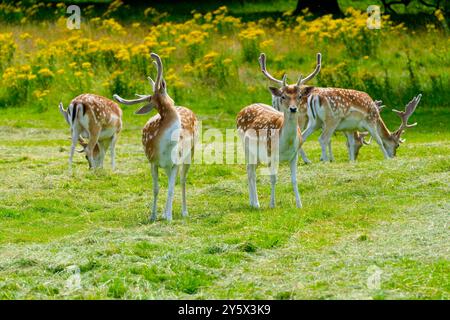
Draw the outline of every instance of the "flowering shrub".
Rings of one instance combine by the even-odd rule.
[[[239,33],[239,38],[241,39],[243,59],[249,62],[253,61],[258,55],[260,50],[258,45],[261,41],[264,35],[265,35],[265,31],[254,23],[250,23],[248,27]]]
[[[75,92],[95,90],[109,95],[113,93],[130,94],[149,91],[145,78],[155,72],[150,57],[150,52],[157,52],[164,60],[169,90],[174,90],[180,95],[199,83],[210,86],[237,86],[255,91],[258,86],[257,58],[261,52],[266,52],[270,58],[273,75],[279,76],[285,71],[295,73],[306,67],[299,65],[312,60],[316,52],[321,51],[324,55],[323,68],[317,79],[320,85],[366,89],[377,94],[384,92],[382,87],[393,84],[384,71],[390,69],[376,56],[381,52],[380,47],[390,41],[395,41],[401,46],[402,41],[396,41],[408,32],[404,25],[392,23],[388,16],[382,16],[382,30],[369,30],[366,25],[367,14],[350,8],[343,18],[333,19],[330,15],[313,19],[306,11],[300,16],[294,16],[288,11],[279,19],[268,18],[247,22],[230,15],[225,6],[204,14],[192,11],[192,18],[183,22],[163,21],[167,15],[149,7],[143,12],[144,20],[123,23],[115,20],[124,7],[120,1],[115,0],[103,15],[95,16],[91,6],[83,11],[84,18],[81,30],[70,30],[65,27],[65,5],[61,3],[37,4],[24,8],[18,3],[0,3],[0,17],[5,21],[20,22],[20,26],[8,28],[8,32],[0,32],[0,100],[14,105],[29,100],[43,100]],[[430,23],[424,31],[436,43],[444,45],[420,45],[421,50],[428,50],[427,59],[434,61],[449,58],[444,48],[450,44],[446,31],[442,12],[436,11],[435,15],[441,28]],[[358,61],[378,61],[379,66],[362,72],[358,71],[357,63],[349,62],[348,57]],[[443,73],[424,79],[432,82],[435,88],[445,88],[448,80]],[[32,24],[28,22],[45,11],[54,15],[54,19]],[[51,37],[42,36],[49,30],[53,31]],[[395,79],[397,83],[412,83],[399,80]],[[423,41],[427,37],[415,37]]]
[[[9,33],[1,34],[0,32],[0,73],[4,68],[11,63],[13,57],[16,49],[16,45],[13,39],[12,34],[13,33]]]

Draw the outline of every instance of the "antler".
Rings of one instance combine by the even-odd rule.
[[[154,86],[155,90],[159,90],[161,87],[161,82],[163,74],[163,65],[161,59],[157,54],[153,53],[151,53],[151,57],[155,60],[155,62],[157,69],[157,75],[155,83],[154,81]]]
[[[115,94],[114,93],[113,98],[120,103],[128,105],[131,105],[147,101],[152,96],[150,95],[139,95],[140,97],[141,98],[129,100],[121,98],[119,95]]]
[[[369,141],[366,141],[365,138],[368,134],[369,136],[369,132],[359,132],[359,134],[360,142],[365,145],[370,145],[372,138],[371,136],[369,139]]]
[[[149,82],[154,92],[160,89],[163,75],[163,67],[161,59],[157,54],[153,53],[151,53],[151,57],[156,61],[153,61],[157,69],[157,74],[156,81],[155,81],[150,77],[148,77]],[[121,98],[119,95],[115,94],[114,93],[113,97],[115,100],[123,104],[130,105],[148,101],[151,96],[152,95],[144,95],[136,94],[136,96],[140,98],[136,99],[129,100]]]
[[[287,78],[286,74],[283,75],[282,80],[277,79],[270,75],[266,68],[266,55],[263,53],[261,53],[259,58],[259,62],[261,69],[262,73],[270,80],[275,82],[283,86],[286,86],[286,82]]]
[[[407,123],[409,118],[414,112],[422,96],[422,94],[420,94],[415,97],[406,105],[405,110],[406,111],[400,111],[393,109],[394,112],[401,118],[402,122],[399,128],[396,132],[400,135],[403,131],[404,129],[416,126],[417,122],[413,124],[409,124]]]
[[[148,79],[154,93],[155,89],[155,83],[153,79],[149,76]]]
[[[385,106],[385,104],[384,106],[382,100],[376,100],[374,101],[377,108],[380,113],[381,111]]]
[[[84,149],[77,149],[76,151],[79,153],[83,153],[85,150],[88,144],[85,140],[80,137],[79,136],[78,141],[82,147]]]
[[[317,53],[317,59],[316,66],[313,72],[303,79],[301,75],[299,79],[298,78],[297,86],[304,84],[312,79],[320,72],[321,68],[321,53]]]

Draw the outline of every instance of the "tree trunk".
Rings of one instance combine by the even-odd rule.
[[[325,15],[327,14],[340,15],[342,14],[338,4],[338,0],[298,0],[296,8],[293,14],[300,14],[302,10],[308,8],[311,13],[315,15]]]

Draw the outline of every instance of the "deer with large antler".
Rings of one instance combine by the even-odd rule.
[[[237,128],[245,149],[250,201],[250,206],[258,208],[259,204],[256,187],[256,168],[259,163],[267,163],[270,168],[271,194],[270,206],[275,207],[275,186],[277,178],[276,168],[279,161],[290,162],[291,179],[297,207],[301,208],[302,204],[298,190],[296,169],[299,151],[303,142],[301,131],[298,124],[300,114],[305,113],[302,107],[302,85],[316,76],[320,70],[321,54],[318,52],[316,69],[305,79],[300,78],[296,84],[290,86],[286,82],[286,76],[283,76],[283,80],[277,80],[268,73],[265,67],[265,55],[261,54],[260,61],[261,69],[268,79],[282,84],[281,88],[269,87],[273,97],[277,99],[277,109],[271,106],[259,103],[248,106],[241,110],[237,116]]]
[[[308,98],[308,123],[307,128],[303,133],[305,141],[317,128],[322,127],[322,133],[319,138],[322,150],[322,155],[321,159],[325,161],[329,160],[326,149],[332,135],[336,131],[344,131],[367,130],[379,145],[385,158],[391,158],[395,157],[397,148],[403,140],[401,136],[405,129],[415,126],[417,123],[409,125],[407,122],[409,118],[413,113],[421,99],[421,94],[413,98],[406,106],[405,111],[392,110],[400,116],[402,123],[400,127],[394,132],[390,132],[386,126],[380,115],[381,106],[381,102],[373,100],[367,93],[349,89],[329,88],[314,88]]]
[[[166,203],[164,216],[168,221],[172,220],[172,206],[174,194],[174,190],[176,178],[180,169],[181,173],[182,203],[182,215],[187,216],[186,193],[186,179],[188,171],[194,151],[194,147],[198,134],[198,123],[195,114],[190,110],[184,107],[174,105],[174,102],[167,92],[166,83],[163,77],[163,65],[159,56],[152,52],[151,55],[157,68],[157,74],[155,82],[149,78],[153,91],[153,95],[139,95],[138,99],[130,100],[126,100],[115,94],[114,97],[118,102],[129,105],[145,102],[146,104],[135,112],[137,114],[147,114],[155,107],[158,114],[150,118],[142,130],[142,141],[145,153],[151,165],[151,171],[153,183],[153,200],[152,213],[150,219],[154,221],[157,215],[157,200],[159,191],[158,176],[158,168],[163,168],[168,176],[168,195]]]
[[[305,130],[308,122],[307,105],[308,97],[313,91],[314,87],[306,86],[304,85],[315,77],[320,72],[321,66],[321,54],[318,52],[316,66],[313,72],[303,79],[301,74],[296,84],[297,87],[301,88],[301,92],[299,96],[298,103],[299,116],[298,117],[298,124],[301,130]],[[356,160],[359,150],[363,145],[368,144],[364,138],[369,134],[366,132],[349,132],[345,131],[344,133],[347,138],[347,145],[350,160]],[[281,88],[287,86],[287,74],[283,75],[282,79],[278,79],[271,75],[267,70],[266,61],[266,57],[264,53],[260,53],[259,62],[262,73],[264,74],[266,78],[280,85]],[[280,105],[283,99],[283,95],[278,95],[279,91],[272,87],[269,87],[272,94],[272,106],[276,109],[280,111]],[[311,163],[303,149],[300,149],[300,155],[305,163]],[[330,158],[333,159],[331,147],[331,141],[328,146],[328,149],[330,153]]]
[[[115,146],[120,132],[122,128],[122,111],[116,103],[104,97],[92,94],[82,94],[73,99],[66,110],[65,110],[61,101],[59,105],[59,110],[71,128],[72,142],[69,159],[69,171],[72,167],[73,157],[76,145],[79,141],[83,148],[80,152],[84,152],[87,160],[91,169],[102,167],[106,152],[110,147],[111,153],[111,164],[113,171],[115,168]],[[84,141],[88,138],[88,142]]]

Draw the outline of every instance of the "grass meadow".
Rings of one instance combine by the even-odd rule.
[[[0,2],[0,214],[0,299],[9,299],[319,299],[450,299],[450,252],[449,221],[450,168],[449,41],[447,21],[437,11],[427,24],[415,27],[383,16],[381,30],[367,30],[365,13],[350,7],[343,18],[314,17],[307,13],[294,18],[288,10],[273,17],[245,19],[226,7],[191,13],[185,19],[151,8],[132,16],[132,10],[115,1],[103,12],[83,7],[81,30],[66,29],[65,4],[18,7]],[[333,139],[334,163],[319,163],[320,150],[317,132],[303,145],[313,164],[298,166],[298,180],[304,208],[296,209],[287,165],[280,168],[275,209],[269,209],[270,178],[259,175],[257,184],[262,209],[249,209],[245,166],[241,164],[193,164],[188,176],[188,219],[181,218],[181,189],[176,185],[173,222],[169,223],[160,218],[166,196],[168,179],[160,172],[159,220],[150,224],[151,181],[150,168],[141,146],[141,130],[149,117],[133,115],[134,108],[124,106],[124,127],[117,145],[117,171],[111,172],[107,156],[105,169],[90,171],[83,156],[76,154],[73,175],[68,174],[69,129],[57,108],[60,99],[66,105],[78,94],[89,92],[111,97],[114,92],[126,97],[151,91],[145,77],[156,73],[148,53],[155,51],[163,57],[168,91],[177,104],[191,108],[202,121],[203,128],[234,129],[236,112],[252,102],[271,103],[266,81],[259,71],[257,59],[260,51],[267,53],[269,70],[278,77],[287,72],[291,82],[313,70],[316,51],[324,54],[321,74],[310,84],[361,89],[388,105],[381,113],[390,130],[401,124],[390,108],[401,109],[417,93],[423,92],[423,99],[411,120],[419,124],[405,133],[406,142],[399,148],[396,159],[384,160],[376,143],[362,147],[357,163],[348,163],[344,137],[338,133]]]

